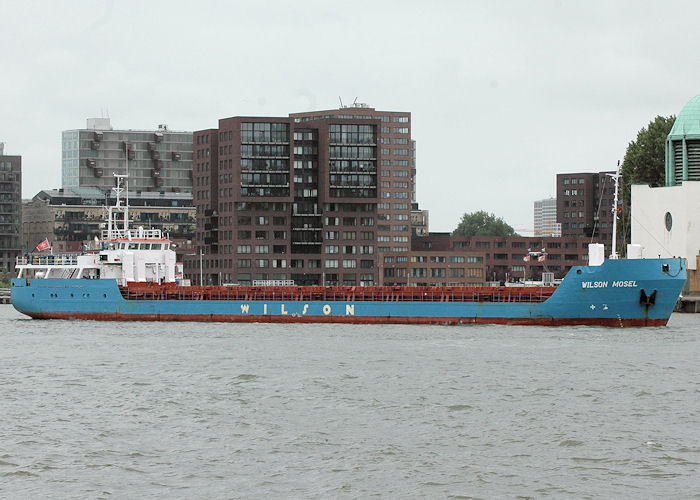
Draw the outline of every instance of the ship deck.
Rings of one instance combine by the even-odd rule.
[[[275,287],[235,286],[185,286],[130,283],[119,288],[125,300],[204,300],[227,301],[300,301],[405,302],[448,302],[469,303],[502,302],[519,303],[541,303],[548,299],[555,291],[557,287],[381,287],[377,286],[365,287],[337,287],[297,286]]]

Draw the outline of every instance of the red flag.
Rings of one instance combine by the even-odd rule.
[[[36,248],[38,251],[42,251],[47,249],[51,246],[46,238],[45,240],[38,244]]]
[[[527,256],[523,257],[523,261],[526,262],[530,262],[530,255],[525,255]]]
[[[538,257],[537,261],[540,262],[544,262],[546,259],[546,255],[543,254],[543,255],[538,256]]]

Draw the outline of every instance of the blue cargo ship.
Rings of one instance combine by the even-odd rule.
[[[667,324],[686,279],[685,261],[681,259],[628,259],[607,260],[599,266],[573,267],[558,286],[500,287],[323,287],[267,286],[206,287],[181,286],[164,276],[152,281],[123,281],[95,273],[102,261],[115,268],[123,268],[114,262],[134,261],[123,254],[110,255],[108,250],[93,255],[79,256],[75,261],[64,257],[65,262],[49,264],[25,264],[23,268],[47,269],[34,278],[23,277],[12,279],[12,303],[17,310],[34,318],[51,319],[71,319],[161,321],[281,322],[436,324],[450,325],[479,323],[549,325],[660,326]],[[133,240],[114,243],[126,247],[145,243]],[[59,269],[74,277],[49,277]],[[141,250],[142,252],[163,253],[169,250]],[[89,263],[78,266],[82,256]]]
[[[185,286],[176,279],[176,258],[170,242],[159,230],[129,229],[128,203],[121,205],[119,181],[126,176],[117,176],[117,204],[109,208],[107,228],[93,250],[80,255],[33,255],[17,258],[18,278],[12,280],[11,299],[16,310],[33,318],[46,319],[66,319],[160,321],[281,322],[433,324],[457,325],[481,323],[543,325],[660,326],[666,324],[686,281],[686,262],[682,259],[617,259],[614,238],[611,259],[604,259],[602,244],[589,246],[589,265],[572,267],[559,285],[475,287],[305,287],[288,284],[281,286]]]

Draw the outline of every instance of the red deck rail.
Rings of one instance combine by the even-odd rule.
[[[127,300],[213,300],[236,301],[325,301],[359,302],[366,301],[393,302],[492,302],[542,303],[553,294],[557,287],[382,287],[378,286],[364,287],[326,287],[314,286],[264,287],[239,286],[231,287],[209,286],[190,286],[186,287],[167,284],[130,283],[120,288],[122,296]]]

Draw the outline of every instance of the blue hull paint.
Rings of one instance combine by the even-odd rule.
[[[616,326],[665,324],[671,314],[686,280],[685,260],[679,259],[641,259],[637,260],[607,260],[599,267],[573,267],[551,297],[542,303],[468,302],[296,301],[181,300],[124,300],[115,280],[61,279],[13,279],[12,284],[12,303],[18,311],[36,318],[72,318],[118,320],[194,320],[229,321],[395,323],[497,323],[568,324],[601,324]],[[642,289],[647,297],[656,291],[653,304],[640,303]]]

